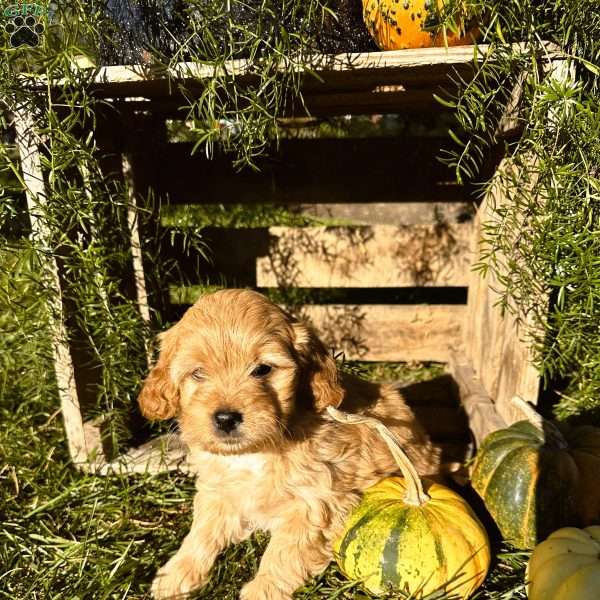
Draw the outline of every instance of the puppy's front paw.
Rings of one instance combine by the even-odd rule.
[[[191,592],[199,587],[203,582],[199,574],[195,571],[191,560],[187,560],[174,557],[161,568],[158,571],[153,581],[151,589],[152,597],[156,600],[178,600],[186,598]]]
[[[292,600],[292,595],[281,590],[276,584],[274,580],[263,575],[257,575],[254,579],[245,585],[240,592],[240,600]]]

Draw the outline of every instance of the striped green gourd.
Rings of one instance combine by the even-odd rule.
[[[573,429],[545,420],[522,399],[514,398],[512,402],[528,418],[487,436],[478,450],[471,477],[473,487],[481,497],[503,536],[516,547],[525,549],[532,548],[556,529],[569,525],[585,525],[597,522],[600,516],[600,429],[586,426]]]
[[[406,591],[416,599],[440,590],[465,600],[481,585],[487,573],[490,561],[489,541],[485,530],[467,503],[457,494],[444,486],[420,478],[390,431],[375,419],[343,413],[334,409],[329,414],[346,423],[364,423],[377,429],[388,445],[404,477],[389,477],[366,490],[361,502],[350,516],[343,534],[334,546],[337,561],[342,571],[349,579],[360,580],[371,593],[380,594],[390,589]]]

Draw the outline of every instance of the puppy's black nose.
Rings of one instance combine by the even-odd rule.
[[[243,420],[242,414],[238,412],[226,411],[216,411],[213,416],[214,422],[217,429],[225,433],[230,433],[236,429],[237,429]]]

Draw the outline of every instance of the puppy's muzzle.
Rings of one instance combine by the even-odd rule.
[[[213,421],[218,433],[230,435],[229,434],[236,432],[243,420],[243,417],[241,413],[233,411],[216,411],[213,416]]]

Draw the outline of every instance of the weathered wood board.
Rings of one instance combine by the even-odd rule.
[[[37,244],[40,269],[44,283],[53,291],[48,296],[48,314],[50,339],[61,411],[64,421],[69,452],[72,460],[79,467],[85,464],[91,449],[87,443],[76,384],[74,365],[69,342],[69,335],[65,323],[65,314],[62,296],[62,284],[57,260],[53,247],[54,241],[51,226],[44,217],[44,205],[47,201],[40,148],[41,143],[36,124],[27,107],[21,107],[15,111],[16,145],[19,153],[26,199],[31,223],[31,240]]]
[[[530,344],[524,337],[524,332],[512,311],[504,310],[500,304],[501,297],[497,290],[502,289],[492,269],[483,277],[476,271],[471,272],[467,313],[464,330],[464,345],[466,357],[486,391],[494,399],[496,410],[509,425],[522,417],[510,402],[512,396],[519,396],[529,402],[537,404],[540,382],[539,373],[533,365],[533,357]],[[500,206],[505,199],[503,194],[502,173],[511,166],[504,160],[495,176],[495,183],[481,205],[475,220],[472,253],[474,262],[479,261],[482,231],[486,224],[497,218],[494,208]],[[503,257],[497,255],[496,260],[499,265],[503,264]],[[540,303],[546,299],[540,296]]]
[[[410,202],[380,202],[348,203],[326,203],[287,205],[290,211],[297,214],[328,220],[340,221],[345,225],[379,225],[383,224],[400,226],[415,225],[428,225],[439,223],[460,224],[473,219],[476,209],[473,202]]]
[[[478,376],[473,369],[468,358],[459,352],[451,351],[449,354],[448,369],[457,384],[462,405],[468,417],[469,425],[478,447],[487,435],[506,426],[505,420],[499,415],[493,402]]]
[[[346,358],[354,360],[389,361],[437,361],[444,362],[448,360],[450,346],[460,343],[462,333],[461,326],[465,316],[466,307],[462,305],[307,305],[295,311],[300,318],[306,320],[316,328],[321,338],[328,346],[344,352]]]
[[[466,75],[473,70],[474,60],[483,60],[488,51],[487,45],[445,48],[435,48],[363,53],[346,53],[338,55],[323,55],[314,57],[312,67],[318,78],[307,75],[305,85],[308,91],[327,91],[372,88],[378,85],[417,85],[422,87],[447,83],[449,74],[456,72]],[[147,65],[108,66],[100,68],[94,77],[92,88],[97,95],[109,97],[130,97],[163,98],[179,94],[178,86],[172,84],[173,79],[189,88],[201,90],[201,81],[213,78],[217,70],[224,70],[241,81],[254,82],[257,78],[251,71],[256,66],[241,58],[217,66],[201,63],[179,63],[171,69],[158,71]],[[290,67],[283,61],[282,68]]]
[[[389,287],[412,286],[464,286],[468,284],[469,268],[469,248],[472,229],[470,221],[458,224],[441,223],[426,225],[400,226],[385,225],[354,227],[269,227],[269,254],[256,260],[256,279],[258,287]]]
[[[502,307],[499,292],[503,287],[496,276],[507,272],[508,259],[526,261],[527,257],[520,256],[516,253],[508,257],[494,247],[494,268],[489,270],[484,278],[474,272],[469,284],[469,296],[464,333],[464,346],[467,359],[489,395],[493,398],[496,411],[509,425],[522,419],[523,412],[512,400],[516,397],[534,406],[538,404],[541,384],[539,373],[534,365],[534,356],[531,338],[533,323],[530,316]],[[483,233],[488,225],[501,223],[503,206],[512,201],[509,190],[517,190],[523,194],[539,194],[536,155],[526,154],[520,157],[524,169],[505,157],[495,172],[488,191],[479,209],[475,222],[472,251],[474,264],[479,260],[485,239]],[[573,82],[575,78],[574,66],[555,46],[547,45],[551,53],[540,63],[541,71],[548,80],[564,83]],[[519,128],[520,97],[528,73],[523,73],[511,94],[497,133],[511,135]],[[547,312],[549,298],[548,283],[541,278],[536,299],[543,315]],[[529,226],[527,211],[519,213],[518,231]],[[554,116],[551,109],[548,114],[548,127],[554,127]]]

